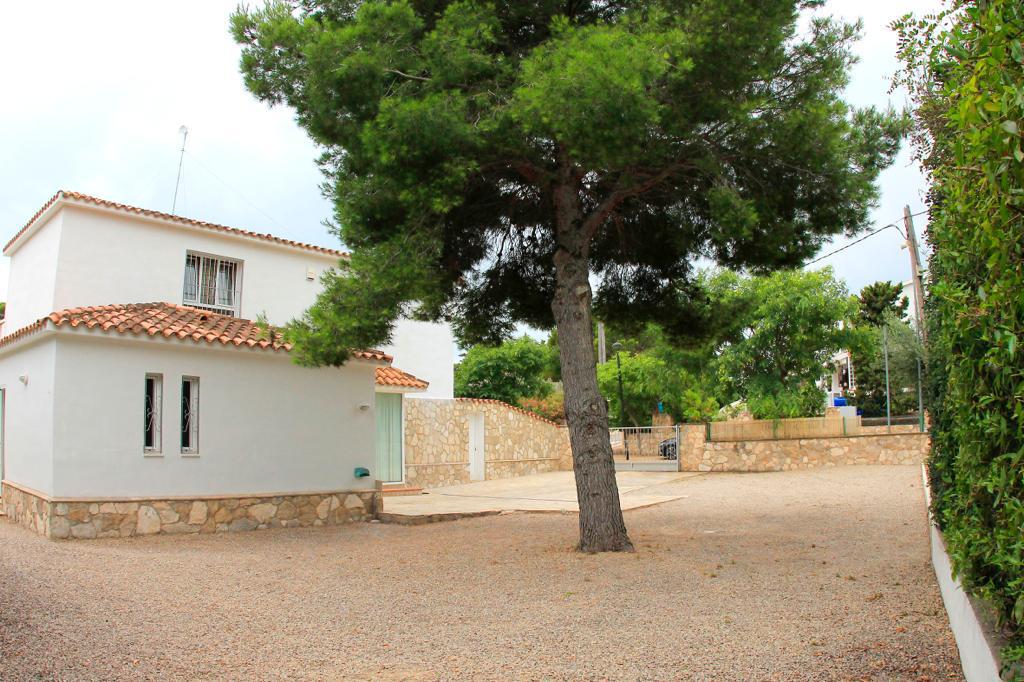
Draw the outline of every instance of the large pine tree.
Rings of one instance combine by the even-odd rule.
[[[302,0],[240,10],[231,18],[234,37],[243,46],[242,69],[248,89],[265,102],[288,105],[324,152],[321,162],[336,209],[336,232],[353,254],[330,279],[317,304],[290,328],[301,363],[344,363],[348,348],[383,343],[400,313],[453,320],[463,341],[499,340],[518,322],[557,328],[580,511],[580,548],[588,552],[631,549],[617,496],[605,403],[596,382],[591,321],[593,304],[608,319],[651,319],[683,333],[695,319],[674,303],[691,290],[695,259],[705,257],[729,266],[762,269],[799,264],[832,235],[863,229],[876,194],[875,179],[896,153],[904,117],[869,109],[856,111],[841,100],[858,28],[817,15],[798,33],[799,14],[818,10],[820,0]]]

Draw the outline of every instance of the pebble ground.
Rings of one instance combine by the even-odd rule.
[[[87,541],[48,541],[0,519],[0,680],[336,679],[355,680],[940,680],[961,679],[957,653],[931,568],[919,468],[863,466],[781,473],[708,475],[675,483],[683,499],[625,514],[636,553],[585,556],[572,550],[577,521],[573,514],[514,514],[411,527],[374,523],[343,527]]]

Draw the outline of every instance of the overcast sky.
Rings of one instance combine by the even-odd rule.
[[[314,164],[318,152],[285,108],[269,109],[246,92],[237,68],[239,51],[227,32],[228,17],[238,0],[51,2],[13,3],[5,7],[5,36],[0,45],[0,230],[4,244],[57,189],[74,190],[146,208],[171,210],[181,139],[177,129],[183,124],[190,129],[177,214],[327,246],[338,245],[321,224],[332,212],[319,192],[320,175]],[[894,36],[888,22],[904,13],[935,11],[941,0],[831,0],[828,12],[865,21],[864,36],[857,49],[861,57],[846,97],[855,105],[906,105],[904,94],[888,95],[888,80],[897,67]],[[821,263],[831,264],[853,292],[875,280],[908,280],[909,260],[896,230],[888,230]],[[916,212],[922,210],[925,183],[905,149],[894,166],[881,175],[882,196],[874,216],[877,227],[900,218],[904,203]],[[6,296],[8,258],[0,260],[0,301]],[[822,253],[847,243],[841,239]],[[923,233],[924,215],[916,223]]]

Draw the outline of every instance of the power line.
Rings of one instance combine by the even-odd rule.
[[[286,228],[280,223],[254,203],[239,190],[231,185],[199,160],[192,152],[184,149],[184,154],[186,154],[200,166],[204,170],[247,203],[251,207],[273,223],[284,232]]]
[[[853,246],[889,228],[895,228],[906,240],[906,236],[899,228],[898,223],[894,222],[876,229],[852,242],[819,257],[804,264],[804,267],[808,266],[832,256]],[[910,215],[914,217],[927,213],[927,209]]]

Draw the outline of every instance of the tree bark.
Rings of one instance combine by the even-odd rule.
[[[633,551],[633,546],[627,534],[618,493],[608,425],[607,406],[597,384],[590,306],[592,294],[589,278],[589,237],[582,228],[577,191],[568,183],[556,187],[554,193],[558,247],[555,254],[556,290],[552,305],[558,335],[564,396],[564,404],[572,451],[579,509],[580,542],[577,549],[586,552]]]

